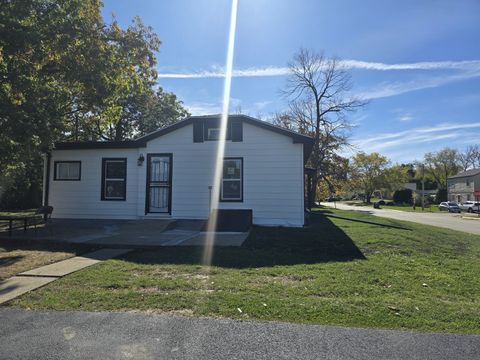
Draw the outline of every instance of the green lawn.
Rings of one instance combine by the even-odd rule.
[[[423,211],[421,207],[422,206],[416,206],[415,210],[412,205],[381,205],[382,210],[383,209],[388,209],[404,211],[411,212],[438,212],[440,211],[437,205],[433,204],[429,206],[431,207],[425,207]],[[361,206],[369,207],[373,207],[373,199],[371,204],[368,204],[362,201],[352,200],[354,201],[348,201],[342,202],[348,205]],[[379,200],[374,200],[377,201]]]
[[[246,319],[275,320],[304,323],[452,332],[480,333],[480,237],[438,228],[374,217],[367,214],[347,211],[321,209],[316,212],[314,225],[304,229],[270,228],[255,227],[243,248],[216,248],[211,268],[200,265],[201,249],[177,247],[163,248],[156,251],[137,251],[117,260],[110,260],[66,277],[13,301],[10,305],[31,309],[116,310],[126,310]]]

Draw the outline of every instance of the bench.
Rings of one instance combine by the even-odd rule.
[[[53,206],[43,206],[36,211],[34,215],[14,215],[0,216],[0,221],[9,221],[9,236],[12,237],[12,230],[14,229],[13,224],[14,221],[23,221],[23,228],[26,233],[28,227],[33,225],[36,230],[36,226],[40,224],[46,224],[50,222],[52,211],[53,213]],[[31,220],[36,220],[32,223]],[[36,221],[40,219],[40,222]]]

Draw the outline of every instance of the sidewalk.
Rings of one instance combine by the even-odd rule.
[[[131,249],[106,249],[99,250],[80,256],[73,257],[56,263],[44,266],[24,272],[0,282],[0,304],[7,302],[30,291],[37,289],[64,276],[98,263],[105,260],[119,256],[131,251]]]

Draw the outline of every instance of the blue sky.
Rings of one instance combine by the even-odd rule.
[[[468,145],[480,143],[480,0],[424,1],[270,0],[239,0],[234,63],[236,74],[232,82],[231,113],[240,107],[243,113],[266,118],[273,113],[285,109],[288,102],[279,93],[286,80],[285,67],[297,50],[302,47],[342,58],[351,69],[354,86],[351,92],[370,100],[366,107],[350,116],[350,121],[356,125],[351,134],[352,140],[358,150],[378,151],[397,162],[406,162],[421,158],[425,152],[434,151],[446,146],[462,149]],[[159,35],[162,45],[158,55],[159,85],[169,91],[175,92],[193,114],[220,113],[223,88],[222,70],[226,57],[230,9],[230,0],[106,0],[104,4],[104,17],[109,23],[112,13],[124,27],[137,15]]]

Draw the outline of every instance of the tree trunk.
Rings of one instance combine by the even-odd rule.
[[[365,192],[366,203],[370,204],[371,202],[372,193],[368,191]]]

